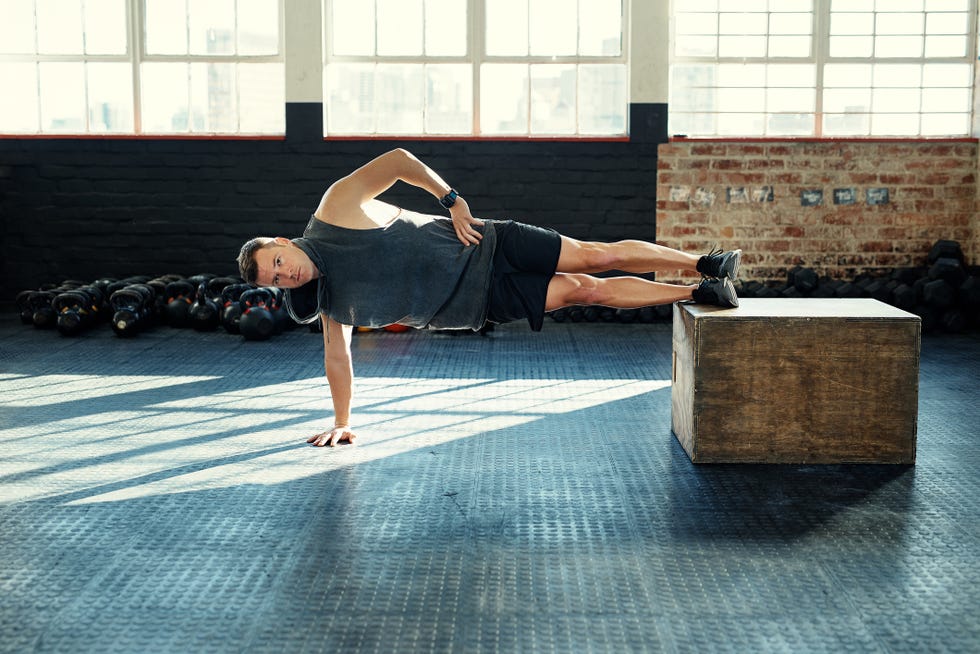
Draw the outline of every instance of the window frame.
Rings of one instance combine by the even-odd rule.
[[[186,138],[271,139],[276,140],[285,138],[285,101],[284,97],[282,130],[274,132],[240,132],[240,113],[238,117],[239,131],[196,131],[148,132],[143,130],[142,63],[278,63],[284,68],[283,82],[285,88],[285,0],[275,0],[278,14],[277,55],[238,55],[187,54],[171,55],[146,54],[145,0],[123,0],[126,30],[126,52],[121,54],[70,54],[8,53],[0,54],[0,63],[25,63],[37,65],[43,63],[73,63],[108,62],[129,64],[132,83],[132,129],[124,131],[93,131],[90,126],[88,82],[85,87],[85,104],[84,131],[44,130],[39,73],[35,77],[38,87],[36,98],[37,105],[38,127],[37,131],[7,132],[0,125],[0,138],[106,138],[110,139],[169,138]],[[34,3],[35,13],[34,41],[36,50],[38,36],[36,20],[37,11]],[[236,75],[236,93],[240,89]]]
[[[623,141],[629,139],[630,71],[630,30],[631,0],[621,0],[620,55],[569,55],[561,56],[539,55],[487,55],[486,50],[486,5],[489,0],[466,0],[466,52],[461,55],[333,55],[331,25],[334,0],[322,0],[322,39],[321,76],[323,80],[323,136],[325,140],[381,139],[386,140],[557,140],[584,141]],[[472,107],[470,131],[457,133],[428,133],[410,134],[379,132],[360,133],[344,132],[331,133],[328,129],[329,121],[328,76],[330,63],[395,64],[465,64],[471,66],[471,87]],[[576,88],[576,132],[567,134],[531,133],[531,101],[527,103],[527,131],[515,133],[482,133],[481,128],[481,69],[484,64],[521,64],[531,66],[537,64],[572,65],[617,64],[625,67],[626,87],[624,113],[624,129],[622,133],[600,134],[579,133],[579,111],[578,92]]]
[[[801,139],[907,139],[971,137],[977,100],[976,93],[977,53],[978,0],[967,0],[967,14],[971,24],[966,27],[966,52],[961,57],[926,57],[924,49],[920,57],[830,57],[832,0],[813,0],[810,55],[805,57],[722,57],[717,53],[713,56],[677,56],[678,41],[675,9],[682,0],[672,0],[671,11],[669,67],[670,71],[669,98],[669,115],[673,115],[673,77],[675,65],[710,64],[716,66],[727,64],[797,64],[814,66],[815,98],[813,109],[813,131],[810,135],[772,134],[765,129],[763,133],[730,135],[718,132],[716,122],[715,133],[684,135],[694,139],[758,138]],[[921,104],[916,114],[919,118],[917,134],[912,135],[874,133],[870,125],[875,113],[869,105],[867,112],[859,115],[868,117],[869,127],[866,134],[826,134],[824,124],[825,66],[838,64],[883,64],[890,65],[969,64],[972,68],[971,85],[966,87],[971,96],[967,106],[968,122],[965,132],[942,135],[922,134],[922,116],[932,112],[923,112]],[[686,111],[682,113],[709,113],[713,115],[728,113],[719,108],[712,112]],[[755,112],[765,120],[777,112]],[[869,38],[874,39],[877,33],[877,21]],[[925,88],[921,81],[915,88],[921,93]],[[767,86],[755,87],[766,91],[773,87]],[[714,89],[716,93],[720,86],[704,87]],[[923,44],[927,35],[923,27]],[[869,86],[869,93],[873,92],[874,86]],[[669,130],[676,131],[672,125]]]

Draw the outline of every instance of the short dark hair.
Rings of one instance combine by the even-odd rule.
[[[269,237],[256,237],[246,242],[242,247],[237,259],[238,264],[241,277],[248,283],[253,284],[257,283],[258,268],[255,259],[255,254],[257,250],[264,248],[274,242],[274,239]]]

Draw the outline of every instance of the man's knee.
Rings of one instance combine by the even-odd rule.
[[[602,280],[586,274],[571,274],[566,276],[570,283],[568,292],[566,293],[565,298],[568,304],[585,305],[590,305],[601,304],[605,298],[602,289]]]

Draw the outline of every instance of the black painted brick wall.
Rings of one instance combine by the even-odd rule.
[[[664,105],[635,105],[630,109],[634,128],[630,142],[474,141],[323,141],[319,136],[319,105],[302,105],[289,109],[286,140],[74,139],[0,139],[0,218],[3,258],[0,301],[9,303],[18,291],[69,278],[85,280],[141,274],[235,273],[234,260],[242,242],[255,235],[299,235],[329,183],[393,146],[411,150],[465,195],[476,217],[516,219],[553,228],[578,239],[655,238],[657,144],[666,138]],[[382,197],[411,209],[439,213],[443,211],[426,192],[399,183]]]

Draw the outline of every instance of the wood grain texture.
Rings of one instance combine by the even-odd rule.
[[[738,310],[718,310],[690,304],[675,304],[674,340],[675,378],[672,390],[672,427],[693,462],[866,463],[915,463],[920,333],[919,318],[875,301],[819,300],[785,301],[786,315],[779,315],[776,305],[784,300],[744,300]]]

